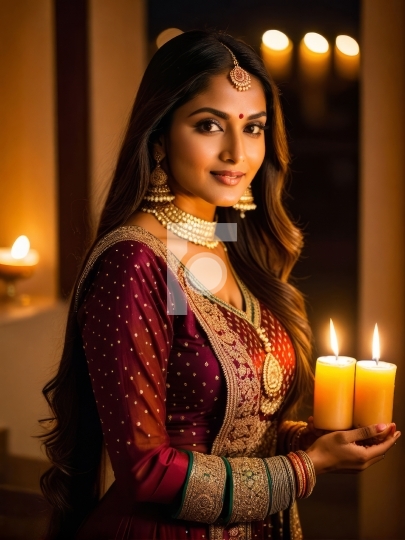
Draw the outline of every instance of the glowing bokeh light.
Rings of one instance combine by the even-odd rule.
[[[18,237],[14,243],[11,249],[11,256],[15,259],[17,260],[22,259],[28,254],[30,247],[30,242],[27,236],[23,235],[19,237]]]
[[[289,47],[290,41],[286,34],[280,31],[276,30],[268,30],[263,34],[262,39],[263,44],[269,48],[273,50],[280,51],[287,49]]]
[[[358,56],[360,48],[356,40],[349,36],[345,35],[340,35],[336,37],[336,46],[339,50],[339,51],[348,56]]]
[[[156,39],[156,43],[158,48],[162,47],[165,43],[177,36],[183,33],[183,31],[177,28],[168,28],[161,32]]]
[[[305,35],[303,39],[305,44],[309,50],[313,52],[318,54],[325,53],[329,50],[329,44],[327,40],[321,35],[317,33],[311,32]]]

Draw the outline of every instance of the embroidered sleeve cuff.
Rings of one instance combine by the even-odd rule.
[[[181,508],[175,517],[179,519],[207,523],[214,523],[219,517],[223,507],[226,478],[227,477],[225,463],[221,457],[194,452],[187,452],[190,458],[189,473],[183,493],[183,498]]]
[[[258,458],[242,458],[227,458],[232,474],[231,478],[232,484],[231,490],[232,494],[232,505],[231,514],[229,522],[233,523],[249,521],[255,521],[264,519],[268,513],[270,502],[270,492],[268,475],[264,461]]]

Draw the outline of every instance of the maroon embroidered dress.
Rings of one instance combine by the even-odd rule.
[[[240,311],[209,293],[159,240],[140,227],[122,227],[106,236],[94,250],[83,274],[76,296],[76,301],[87,362],[104,434],[105,443],[116,480],[77,533],[77,539],[197,540],[212,538],[298,539],[302,536],[294,504],[288,512],[280,512],[293,503],[294,496],[284,485],[286,475],[277,477],[276,457],[266,461],[272,466],[265,468],[263,459],[276,455],[277,411],[291,383],[295,367],[294,351],[287,334],[268,309],[243,288],[245,311]],[[267,399],[261,387],[263,364],[266,354],[256,331],[257,326],[264,326],[270,339],[277,378],[272,397]],[[279,501],[283,490],[290,494],[283,506]],[[261,401],[267,400],[268,415],[261,412]]]

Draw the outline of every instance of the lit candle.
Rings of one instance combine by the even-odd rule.
[[[0,248],[0,278],[6,281],[6,296],[12,299],[15,295],[15,287],[14,283],[17,279],[30,277],[32,274],[36,265],[38,264],[39,258],[37,251],[30,249],[30,244],[29,239],[25,236],[19,236],[11,248]]]
[[[334,53],[334,62],[337,73],[342,77],[348,79],[355,79],[358,77],[360,60],[360,49],[357,41],[349,36],[344,35],[340,35],[336,37]]]
[[[267,30],[262,37],[262,44],[261,49],[263,60],[270,74],[276,79],[285,79],[290,75],[292,66],[292,54],[293,46],[291,41],[287,36],[287,35],[277,30]]]
[[[316,428],[327,430],[342,430],[351,428],[353,416],[353,397],[356,359],[349,357],[339,356],[337,337],[335,331],[332,320],[330,320],[330,332],[331,346],[335,356],[318,357],[316,365],[314,400],[314,424]]]
[[[364,360],[357,362],[356,368],[354,410],[353,424],[356,427],[379,423],[390,423],[392,419],[394,393],[396,370],[396,365],[380,361],[380,348],[378,328],[376,323],[373,338],[373,360]]]
[[[303,77],[309,81],[319,81],[325,79],[329,71],[330,61],[330,50],[328,42],[324,37],[316,33],[311,32],[306,34],[300,44],[299,54],[300,68]]]

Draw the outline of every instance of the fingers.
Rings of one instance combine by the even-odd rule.
[[[388,435],[392,433],[393,425],[395,428],[395,424],[375,424],[355,429],[344,432],[346,441],[349,443],[351,442],[355,442],[373,438],[378,436],[379,439],[385,439]]]
[[[362,460],[364,461],[365,468],[369,466],[377,460],[378,461],[384,458],[386,452],[395,444],[396,440],[400,437],[401,433],[398,431],[392,435],[390,434],[384,441],[377,444],[366,447],[358,447],[361,453]]]

